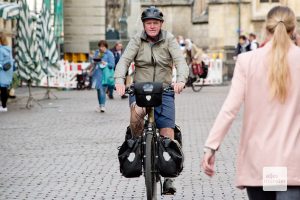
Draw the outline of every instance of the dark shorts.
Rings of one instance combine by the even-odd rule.
[[[175,103],[174,92],[167,92],[169,93],[164,92],[162,98],[162,105],[155,107],[154,111],[156,127],[159,128],[175,128]],[[135,96],[130,96],[129,99],[129,104],[131,105],[132,103],[136,101],[135,98]]]

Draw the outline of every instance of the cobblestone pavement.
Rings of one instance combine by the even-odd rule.
[[[115,100],[108,100],[105,114],[94,112],[97,104],[96,91],[54,91],[59,99],[39,101],[42,107],[36,105],[30,110],[24,109],[26,101],[26,88],[17,89],[18,99],[8,103],[9,112],[0,114],[0,200],[21,199],[91,199],[110,200],[145,199],[145,189],[143,177],[131,179],[126,179],[120,175],[117,157],[117,148],[122,143],[129,116],[128,101],[115,96]],[[217,175],[211,179],[204,175],[199,166],[203,153],[203,144],[228,91],[228,85],[220,87],[206,87],[199,93],[194,93],[190,88],[186,89],[182,95],[176,96],[176,107],[177,123],[181,126],[183,134],[185,159],[185,165],[183,173],[176,180],[177,192],[175,196],[158,196],[158,199],[169,200],[173,199],[180,200],[233,200],[247,199],[245,191],[234,188],[235,155],[241,122],[241,115],[238,116],[217,155]],[[37,99],[42,97],[44,90],[40,89],[34,89],[34,95]]]

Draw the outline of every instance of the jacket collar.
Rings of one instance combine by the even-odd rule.
[[[165,30],[161,30],[159,34],[159,38],[157,42],[154,43],[156,43],[160,42],[166,39],[167,32]],[[147,35],[145,31],[143,30],[140,37],[141,37],[142,40],[147,41]]]

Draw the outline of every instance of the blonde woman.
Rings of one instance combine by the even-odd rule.
[[[270,10],[267,16],[266,23],[266,30],[272,39],[262,48],[239,55],[237,61],[230,91],[205,143],[205,154],[202,163],[202,167],[205,173],[209,176],[213,176],[215,173],[214,167],[216,151],[218,151],[222,141],[228,131],[242,104],[244,104],[243,124],[237,159],[236,186],[240,188],[246,188],[250,200],[300,200],[300,61],[300,49],[292,42],[291,37],[296,27],[296,17],[292,10],[287,7],[277,6]],[[279,191],[275,188],[269,192],[265,191],[268,181],[278,181],[275,177],[279,177],[284,170],[287,170],[287,175],[280,180],[286,180],[286,184],[282,181],[283,184],[278,186],[281,189],[287,186],[287,191]],[[271,176],[263,176],[265,168],[265,175]]]

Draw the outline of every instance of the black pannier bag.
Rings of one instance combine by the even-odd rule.
[[[162,177],[177,177],[182,172],[183,168],[184,156],[181,148],[179,143],[175,140],[172,140],[168,138],[164,137],[159,137],[158,144],[158,160],[157,165],[159,172]]]
[[[120,171],[124,177],[129,178],[139,177],[142,173],[142,163],[141,142],[141,138],[130,138],[132,139],[125,140],[121,147],[119,149],[118,156],[120,167]]]
[[[141,83],[136,83],[134,84],[134,88],[136,99],[136,104],[141,107],[155,107],[161,105],[162,103],[163,84],[159,82],[139,82]]]

